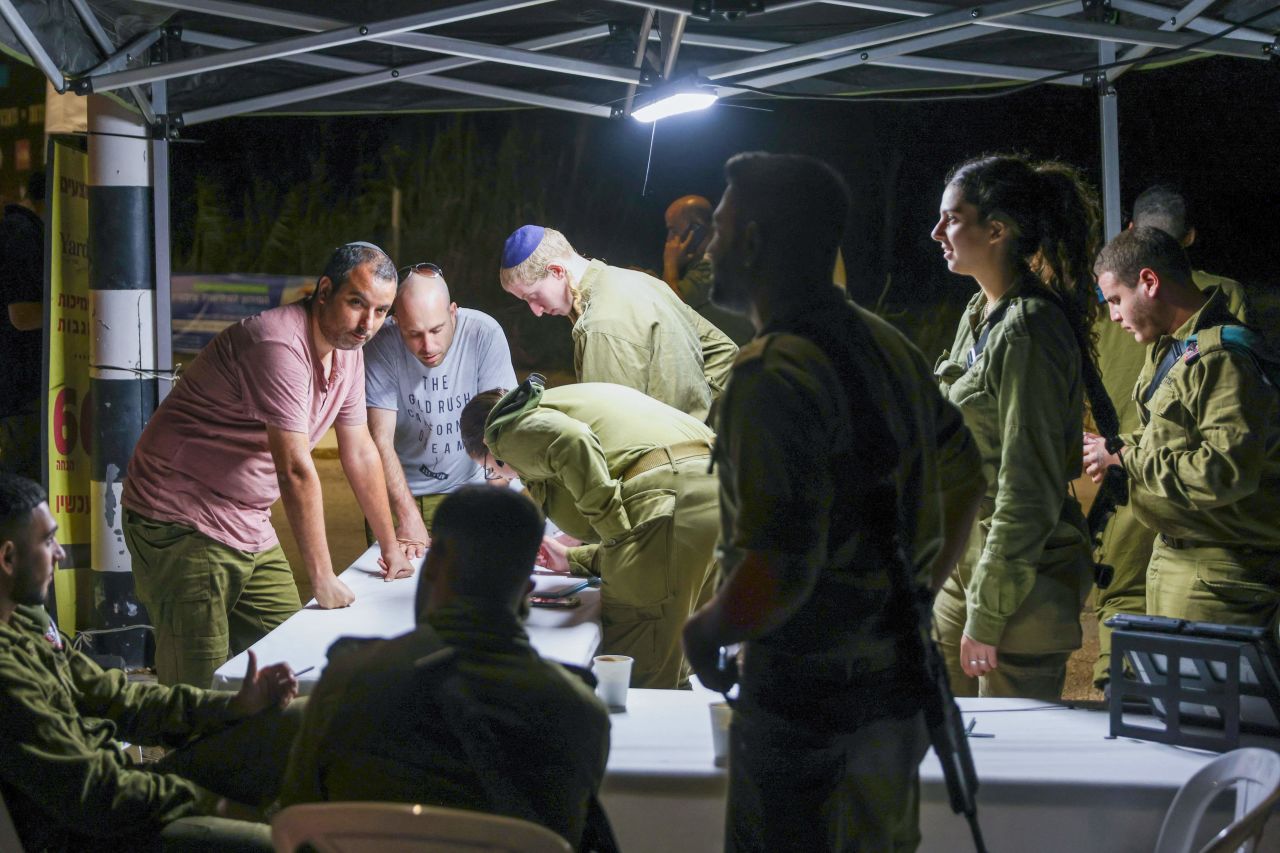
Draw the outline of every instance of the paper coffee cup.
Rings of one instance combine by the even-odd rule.
[[[729,732],[732,715],[732,709],[726,702],[710,703],[710,716],[714,757],[714,765],[718,767],[725,767],[728,761],[729,749]]]
[[[601,655],[593,658],[593,671],[597,680],[596,693],[611,711],[625,711],[627,696],[633,662],[633,658],[620,655]]]

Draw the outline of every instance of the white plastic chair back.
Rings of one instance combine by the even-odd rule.
[[[14,853],[23,853],[23,848],[15,827],[2,795],[0,795],[0,850],[7,851],[14,851]]]
[[[518,819],[463,810],[408,804],[369,802],[330,802],[291,806],[281,811],[272,821],[272,840],[277,853],[294,853],[299,845],[307,842],[319,853],[494,853],[573,853],[567,841],[545,827]]]
[[[1202,768],[1183,785],[1169,807],[1156,846],[1156,853],[1190,853],[1208,806],[1225,790],[1236,788],[1235,816],[1229,827],[1242,820],[1280,788],[1280,754],[1267,749],[1242,748],[1221,755]],[[1239,848],[1247,853],[1252,853],[1254,843],[1252,839]]]

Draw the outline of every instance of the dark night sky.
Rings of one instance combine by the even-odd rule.
[[[691,191],[716,199],[722,189],[721,164],[734,152],[755,149],[808,153],[827,159],[847,177],[854,195],[854,211],[844,248],[852,289],[861,300],[872,301],[892,275],[888,302],[896,308],[926,304],[954,309],[971,293],[972,283],[949,276],[929,235],[946,171],[955,163],[984,152],[1017,150],[1041,157],[1056,157],[1081,166],[1097,183],[1100,154],[1097,100],[1091,92],[1061,86],[1045,86],[995,99],[910,104],[809,102],[760,100],[667,120],[659,124],[649,161],[650,126],[540,110],[467,114],[484,143],[494,146],[515,125],[537,137],[540,147],[529,160],[582,157],[574,186],[532,169],[527,184],[543,189],[551,219],[585,253],[622,265],[659,266],[663,235],[662,212],[670,199]],[[1122,196],[1126,208],[1141,189],[1158,180],[1181,184],[1193,199],[1199,239],[1191,254],[1195,266],[1238,278],[1280,302],[1280,279],[1272,269],[1277,246],[1274,211],[1280,198],[1280,63],[1214,58],[1154,70],[1130,72],[1118,81]],[[391,143],[409,147],[459,118],[446,115],[233,119],[189,128],[173,151],[173,229],[179,257],[194,232],[194,181],[200,175],[220,185],[229,199],[243,198],[252,178],[265,176],[281,193],[310,178],[311,160],[324,156],[335,194],[355,185],[356,170],[378,164]],[[14,66],[15,81],[0,101],[22,104],[19,78],[40,81],[36,71]],[[496,250],[495,246],[462,246],[457,251]],[[316,269],[271,270],[313,275]]]
[[[1090,92],[1059,86],[1044,86],[1003,98],[910,104],[841,104],[771,100],[750,102],[751,109],[726,105],[660,123],[649,160],[650,126],[628,121],[605,121],[540,110],[471,115],[482,136],[500,136],[514,120],[536,130],[553,153],[582,144],[582,179],[612,199],[606,215],[579,206],[573,186],[546,186],[555,221],[582,252],[617,263],[657,267],[663,238],[662,210],[672,198],[691,191],[716,199],[722,189],[721,164],[734,152],[755,149],[807,153],[826,158],[847,177],[854,195],[854,214],[844,248],[853,290],[864,300],[875,298],[889,273],[893,276],[892,304],[958,304],[972,286],[947,274],[935,244],[929,240],[945,173],[953,163],[984,152],[1016,150],[1075,163],[1098,182],[1100,155],[1097,98]],[[1280,139],[1280,64],[1216,58],[1126,75],[1119,80],[1122,197],[1126,208],[1141,189],[1158,179],[1182,184],[1193,198],[1201,238],[1191,257],[1195,265],[1263,287],[1280,286],[1271,268],[1276,245],[1273,210],[1280,194],[1276,139]],[[401,141],[453,119],[437,115],[325,119],[265,118],[229,120],[189,130],[206,144],[178,146],[174,158],[175,234],[182,234],[194,174],[216,175],[233,187],[249,173],[265,170],[283,182],[306,178],[307,158],[323,150],[335,177],[377,158],[389,141]]]

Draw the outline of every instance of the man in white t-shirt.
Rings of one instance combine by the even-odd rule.
[[[463,407],[477,393],[496,388],[511,389],[516,383],[508,342],[499,324],[491,316],[453,304],[441,268],[423,262],[407,269],[394,302],[393,316],[365,349],[366,399],[370,432],[381,454],[396,533],[410,556],[420,556],[428,541],[428,531],[436,507],[445,495],[468,483],[485,481],[485,471],[463,452],[458,421]]]

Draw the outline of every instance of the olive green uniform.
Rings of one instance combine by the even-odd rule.
[[[284,551],[278,543],[259,552],[244,551],[226,545],[186,525],[153,519],[125,508],[123,533],[130,554],[138,592],[157,624],[156,671],[162,683],[185,683],[205,689],[212,685],[214,672],[230,657],[245,650],[302,608],[293,574]]]
[[[0,790],[24,846],[29,851],[154,850],[202,838],[205,850],[272,850],[267,826],[211,817],[219,796],[208,789],[244,802],[264,804],[274,797],[297,722],[293,715],[270,711],[229,726],[231,693],[129,682],[122,670],[104,671],[56,631],[43,607],[19,607],[8,623],[0,622]],[[132,767],[116,737],[142,744],[180,746],[193,736],[202,738],[149,767]]]
[[[589,799],[599,789],[607,761],[610,725],[607,711],[582,679],[538,655],[511,609],[480,598],[458,597],[427,616],[427,624],[391,640],[341,639],[330,648],[328,666],[308,701],[304,721],[292,753],[280,795],[280,805],[331,800],[406,802],[482,811],[535,820],[577,845],[584,828]],[[448,646],[457,655],[451,662],[423,671],[420,662]],[[483,760],[462,742],[468,736],[493,745]],[[518,793],[519,804],[500,794],[504,785]],[[446,679],[456,674],[460,683],[453,687]]]
[[[710,300],[713,281],[713,270],[711,260],[705,256],[687,268],[683,276],[677,281],[675,289],[683,301],[706,320],[732,340],[739,347],[746,345],[755,335],[754,326],[745,317],[721,309]]]
[[[599,261],[591,261],[578,286],[582,307],[572,329],[576,378],[579,383],[609,382],[629,386],[699,420],[708,421],[714,403],[722,391],[737,351],[736,344],[677,297],[665,283],[642,272],[607,266]]]
[[[749,552],[783,554],[792,573],[778,583],[813,588],[785,623],[743,647],[739,696],[732,725],[727,850],[911,850],[918,844],[918,765],[928,745],[921,719],[920,648],[909,639],[918,628],[918,614],[898,580],[897,541],[907,549],[922,587],[943,543],[944,494],[974,481],[980,458],[960,413],[938,393],[924,357],[888,323],[853,305],[833,286],[818,306],[772,320],[764,335],[742,350],[721,406],[716,455],[721,487],[721,566],[732,573]]]
[[[985,316],[986,298],[979,292],[969,304],[950,352],[944,353],[935,369],[945,395],[960,408],[979,447],[988,488],[965,555],[937,598],[934,612],[940,645],[956,695],[1040,698],[1053,701],[1060,699],[1068,657],[1082,643],[1079,614],[1092,580],[1087,533],[1081,511],[1067,485],[1080,473],[1083,400],[1080,352],[1063,310],[1036,284],[1019,283]],[[997,668],[978,680],[963,674],[958,651],[962,632],[977,641],[997,647]],[[967,368],[967,356],[987,326],[991,327],[985,348]]]
[[[1136,521],[1129,503],[1118,507],[1102,533],[1097,559],[1115,569],[1109,586],[1097,590],[1096,611],[1099,635],[1099,655],[1094,668],[1094,681],[1099,688],[1108,680],[1110,660],[1110,630],[1105,624],[1106,620],[1119,613],[1142,614],[1146,612],[1146,574],[1156,533]],[[1095,324],[1099,365],[1105,387],[1118,415],[1121,434],[1135,432],[1142,427],[1133,398],[1133,387],[1145,363],[1147,347],[1139,342],[1118,323],[1112,322],[1103,307]],[[1195,270],[1192,279],[1202,291],[1215,286],[1226,296],[1230,312],[1243,322],[1250,322],[1244,288],[1236,281]]]
[[[486,426],[485,443],[493,455],[516,470],[533,498],[560,529],[587,544],[569,550],[573,570],[602,577],[603,631],[601,653],[633,656],[632,687],[674,688],[687,683],[689,670],[680,645],[683,622],[711,596],[718,517],[716,479],[707,469],[713,432],[697,420],[630,388],[614,384],[591,383],[544,389],[536,383],[509,392],[495,407]]]
[[[1274,618],[1280,599],[1280,393],[1266,379],[1254,356],[1221,345],[1222,325],[1236,322],[1224,293],[1211,289],[1207,303],[1171,336],[1164,336],[1148,348],[1147,360],[1133,390],[1143,429],[1125,436],[1122,462],[1130,482],[1130,501],[1136,520],[1158,533],[1147,572],[1147,613],[1220,623],[1266,625]],[[1197,333],[1197,349],[1176,361],[1147,403],[1141,402],[1170,346]]]

